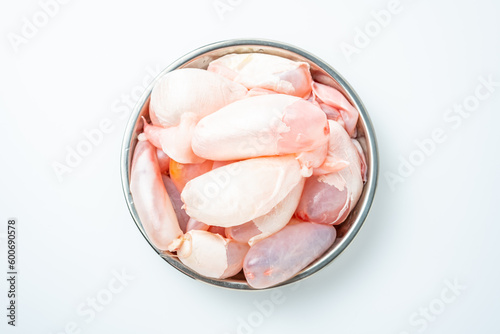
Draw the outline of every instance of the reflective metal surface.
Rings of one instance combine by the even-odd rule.
[[[122,145],[121,160],[121,170],[122,186],[127,204],[135,223],[145,238],[156,251],[171,265],[188,276],[206,283],[226,288],[246,290],[253,290],[246,282],[243,276],[221,280],[208,278],[200,275],[185,266],[178,259],[156,249],[148,238],[135,209],[129,186],[131,162],[138,135],[142,130],[142,124],[141,115],[149,119],[149,100],[152,89],[160,77],[173,70],[180,68],[206,68],[211,61],[229,53],[242,53],[257,52],[275,55],[295,60],[309,62],[314,80],[337,88],[352,104],[360,113],[357,127],[359,140],[365,152],[367,163],[367,180],[360,198],[357,204],[345,222],[338,226],[338,239],[328,251],[294,277],[276,286],[281,286],[298,281],[315,273],[330,263],[345,250],[355,237],[365,220],[370,209],[376,189],[378,173],[378,153],[375,135],[370,119],[360,99],[351,87],[332,67],[313,55],[299,48],[279,42],[266,40],[237,39],[214,43],[200,48],[191,52],[177,60],[161,72],[146,90],[135,106],[127,125]]]

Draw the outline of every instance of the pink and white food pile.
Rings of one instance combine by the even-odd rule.
[[[338,90],[312,80],[309,64],[267,54],[247,53],[227,55],[211,62],[206,70],[189,68],[169,72],[158,81],[151,94],[149,120],[141,119],[144,125],[133,154],[130,187],[135,207],[148,237],[157,249],[177,257],[185,265],[201,275],[218,279],[231,278],[242,271],[249,285],[257,289],[273,286],[293,277],[332,246],[337,236],[336,226],[345,221],[361,195],[366,172],[366,165],[363,150],[356,139],[358,112]]]

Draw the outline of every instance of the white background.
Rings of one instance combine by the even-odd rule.
[[[0,128],[1,136],[0,185],[0,306],[0,333],[306,333],[499,333],[500,290],[498,197],[500,161],[498,157],[500,86],[459,124],[445,120],[447,110],[473,96],[482,76],[500,82],[499,1],[401,0],[400,11],[351,58],[341,51],[342,42],[355,46],[356,32],[374,20],[370,13],[388,7],[387,0],[325,1],[202,0],[198,1],[68,1],[44,24],[41,6],[36,0],[2,1],[0,10]],[[272,291],[246,292],[223,290],[187,278],[164,262],[144,240],[132,220],[123,198],[119,170],[120,143],[131,108],[126,106],[127,96],[139,94],[151,77],[179,57],[200,46],[220,40],[246,37],[268,38],[290,43],[309,51],[333,65],[355,88],[369,111],[377,133],[381,166],[377,194],[370,214],[354,243],[331,265],[300,284],[281,288],[279,302],[273,302]],[[19,219],[18,327],[6,325],[6,225],[9,216]],[[63,164],[69,151],[85,140],[84,132],[95,128],[107,118],[113,127],[79,164],[59,180],[53,166],[55,162]],[[437,127],[443,130],[446,138],[415,169],[392,188],[386,178],[389,172],[397,175],[401,160],[419,155],[416,141],[428,138]],[[93,319],[76,311],[91,298],[105,295],[115,271],[124,271],[132,278]],[[8,39],[15,34],[21,36],[25,18],[32,22],[38,14],[40,28],[16,48]],[[218,3],[229,4],[231,9],[219,14],[214,7]],[[462,286],[456,294],[448,290],[446,282]],[[419,312],[433,306],[428,320]],[[266,312],[255,305],[264,303]],[[449,302],[442,302],[442,290]]]

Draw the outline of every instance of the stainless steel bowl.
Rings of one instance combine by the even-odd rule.
[[[253,290],[246,282],[243,276],[220,280],[208,278],[200,275],[184,265],[178,260],[156,249],[146,234],[135,208],[129,187],[131,162],[138,135],[142,130],[142,123],[141,116],[148,118],[150,96],[152,89],[160,77],[171,71],[181,68],[199,68],[206,69],[209,63],[213,60],[230,53],[242,53],[257,52],[275,55],[298,61],[304,61],[310,64],[312,76],[317,81],[334,87],[344,94],[345,96],[359,112],[360,116],[357,127],[358,137],[366,155],[368,171],[367,180],[360,198],[357,204],[345,222],[338,226],[338,238],[329,250],[294,277],[277,286],[282,286],[305,278],[317,272],[331,262],[345,250],[355,237],[366,219],[373,200],[376,188],[378,172],[378,153],[375,135],[370,119],[361,101],[353,89],[331,66],[308,52],[296,47],[276,41],[245,39],[237,39],[218,42],[198,48],[177,60],[161,72],[149,86],[136,104],[126,128],[122,146],[121,159],[121,173],[123,190],[128,207],[135,223],[145,238],[161,257],[171,265],[186,275],[203,282],[217,286],[234,289]]]

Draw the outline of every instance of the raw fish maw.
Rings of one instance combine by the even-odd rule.
[[[280,202],[268,213],[260,217],[253,219],[255,225],[261,233],[252,237],[248,242],[251,246],[257,242],[281,230],[291,219],[298,205],[304,187],[305,179],[304,177],[290,192],[284,199]]]
[[[346,130],[351,137],[355,137],[356,131],[356,126],[359,115],[358,111],[354,108],[344,96],[344,95],[334,88],[320,83],[314,82],[312,86],[314,97],[326,114],[330,116],[329,118],[338,121]]]
[[[212,113],[224,106],[244,97],[247,93],[247,89],[239,84],[231,81],[219,75],[204,70],[187,68],[185,69],[180,69],[170,72],[163,76],[155,86],[151,94],[150,115],[156,116],[151,118],[154,124],[166,127],[176,126],[180,124],[182,115],[186,113],[193,113],[199,119]],[[154,119],[158,119],[158,124],[155,123]]]
[[[182,231],[179,227],[178,220],[170,199],[163,182],[159,167],[156,149],[152,144],[147,141],[139,141],[135,148],[132,164],[131,172],[130,189],[134,202],[135,207],[140,218],[146,233],[153,244],[160,250],[167,250],[173,241],[182,235]]]
[[[183,208],[182,209],[183,203],[180,197],[180,193],[176,187],[171,179],[167,175],[162,175],[162,179],[166,190],[169,196],[176,215],[179,226],[184,233],[187,229],[187,225],[189,220],[189,216],[188,216]]]
[[[294,276],[322,254],[334,243],[336,236],[336,231],[333,226],[320,224],[308,223],[298,223],[287,226],[278,232],[267,238],[260,241],[251,247],[244,260],[243,269],[247,280],[250,286],[254,288],[265,288],[273,286],[282,282]]]
[[[302,197],[299,203],[296,214],[300,219],[317,223],[336,224],[342,223],[347,217],[356,204],[361,194],[363,186],[360,153],[343,127],[336,122],[329,120],[330,128],[330,136],[328,154],[323,165],[317,171],[318,176],[313,176],[306,181]]]
[[[280,94],[273,94],[253,97],[235,102],[202,119],[195,128],[192,143],[192,149],[197,156],[212,160],[235,160],[263,156],[291,154],[314,150],[326,144],[329,136],[329,126],[325,115],[320,108],[305,100],[296,97]]]
[[[186,211],[189,216],[206,224],[215,226],[228,227],[242,224],[267,213],[288,195],[291,190],[303,179],[300,173],[300,165],[293,155],[257,158],[245,160],[220,167],[197,177],[187,183],[181,195]]]
[[[233,276],[238,273],[242,269],[244,257],[249,249],[248,245],[239,243],[230,239],[226,239],[220,235],[201,230],[191,230],[182,237],[182,243],[178,250],[177,254],[181,262],[201,275],[213,278],[225,278]]]
[[[213,61],[209,64],[208,71],[217,73],[235,82],[237,82],[249,89],[257,89],[276,91],[274,92],[306,98],[310,95],[312,80],[308,63],[293,61],[285,58],[272,55],[257,53],[247,53],[245,54],[230,54]]]
[[[182,163],[200,163],[204,160],[196,156],[191,150],[191,140],[195,126],[200,119],[237,100],[245,97],[248,92],[246,88],[219,75],[204,70],[186,68],[188,69],[179,69],[168,73],[161,78],[155,86],[151,94],[150,111],[150,118],[155,126],[154,131],[145,130],[149,140],[153,142],[155,146],[159,145],[166,154],[175,160]]]
[[[213,161],[207,160],[205,162],[197,164],[183,164],[171,159],[170,162],[170,176],[173,182],[177,188],[180,193],[185,186],[190,180],[207,172],[212,170],[213,165]]]

